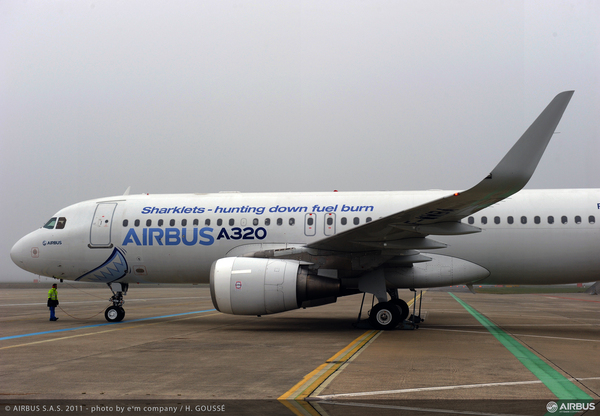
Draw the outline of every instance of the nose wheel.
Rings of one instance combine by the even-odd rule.
[[[121,322],[125,315],[125,312],[123,308],[119,306],[111,306],[106,309],[105,313],[105,317],[108,322]]]
[[[114,305],[108,307],[105,312],[105,319],[109,322],[118,322],[122,321],[125,315],[125,311],[123,307],[124,303],[123,295],[126,295],[128,288],[128,283],[107,283],[113,294],[113,296],[109,299]]]

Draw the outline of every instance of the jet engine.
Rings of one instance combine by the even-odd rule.
[[[210,287],[212,300],[215,307],[220,312],[239,315],[259,315],[276,313],[296,309],[302,307],[316,306],[335,302],[340,292],[340,279],[319,276],[310,271],[307,266],[298,261],[258,258],[236,257],[221,258],[212,264],[210,275]]]

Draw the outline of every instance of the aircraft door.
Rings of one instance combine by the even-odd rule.
[[[325,215],[324,234],[327,236],[331,236],[335,234],[335,223],[336,217],[334,213],[327,213]]]
[[[111,239],[111,230],[114,212],[118,203],[98,203],[92,220],[90,231],[90,241],[89,248],[112,248]]]
[[[316,234],[316,215],[313,213],[309,213],[305,215],[304,227],[305,235],[308,236],[315,236]]]

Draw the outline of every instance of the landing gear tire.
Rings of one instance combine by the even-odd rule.
[[[115,306],[111,306],[106,309],[105,313],[105,317],[108,322],[118,322],[122,321],[125,315],[125,310],[121,307]]]
[[[370,324],[377,329],[382,330],[390,330],[395,328],[399,324],[401,316],[400,308],[393,302],[380,302],[372,308],[369,318]]]
[[[395,304],[398,308],[400,311],[400,317],[399,322],[404,322],[408,317],[410,312],[407,303],[401,299],[392,299],[391,302]]]

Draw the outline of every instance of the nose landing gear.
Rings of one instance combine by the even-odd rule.
[[[125,315],[125,312],[123,308],[124,302],[123,296],[126,295],[128,288],[128,283],[107,283],[113,294],[113,296],[109,300],[114,304],[108,307],[105,312],[105,317],[108,322],[118,322],[122,321]]]

